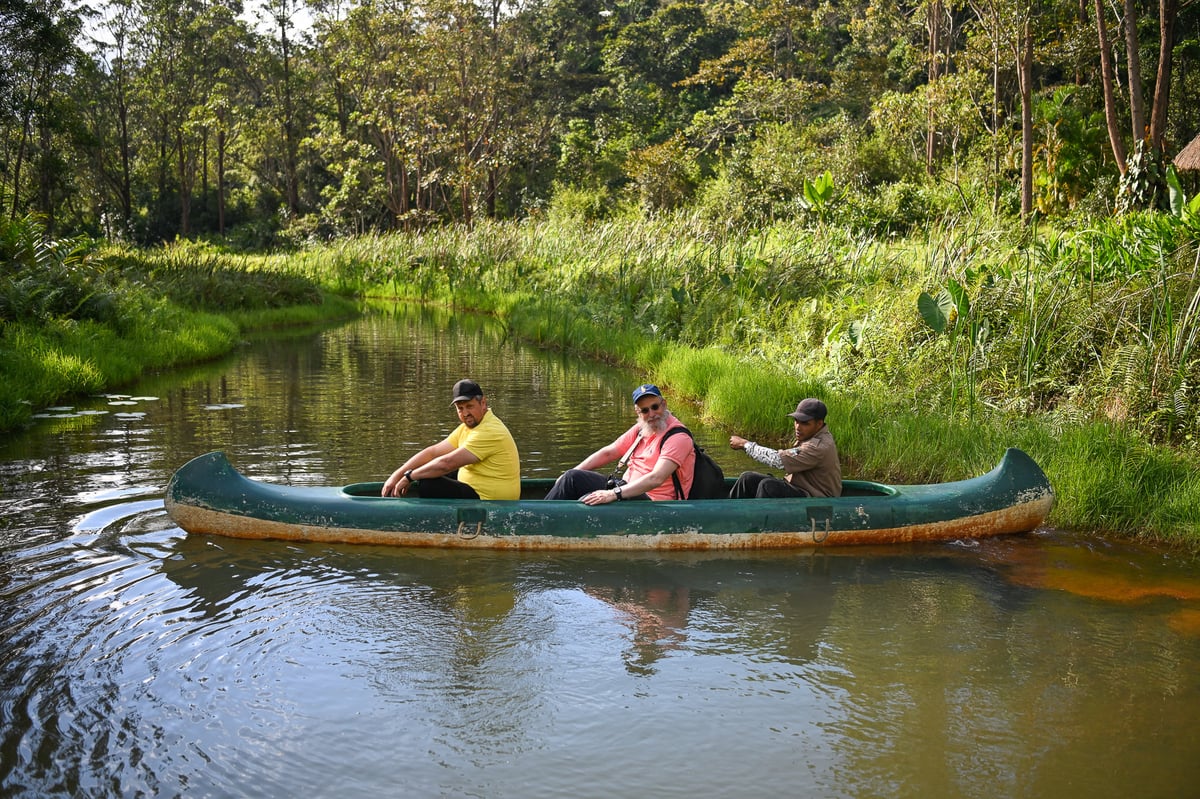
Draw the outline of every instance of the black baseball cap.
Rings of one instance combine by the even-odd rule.
[[[787,415],[801,422],[806,422],[813,419],[820,420],[825,420],[827,413],[827,406],[821,401],[814,398],[805,398],[797,406],[795,411]]]
[[[453,395],[452,404],[455,403],[481,398],[484,396],[484,392],[478,383],[469,379],[462,379],[455,383],[453,390]]]

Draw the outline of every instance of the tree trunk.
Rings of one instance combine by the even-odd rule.
[[[12,187],[10,218],[16,220],[18,213],[22,170],[32,133],[33,113],[35,90],[38,80],[31,76],[39,74],[40,68],[40,58],[31,67],[28,89],[22,108],[21,125],[21,131],[14,165],[12,169]]]
[[[177,130],[176,135],[176,147],[178,162],[179,194],[180,208],[180,235],[187,237],[190,233],[191,187],[191,179],[188,167],[185,140],[182,130]]]
[[[1161,154],[1164,150],[1164,142],[1169,104],[1174,40],[1174,27],[1178,12],[1178,0],[1160,0],[1160,39],[1159,60],[1151,116],[1149,135],[1151,143],[1156,153]]]
[[[1125,17],[1123,22],[1127,53],[1127,70],[1130,99],[1131,120],[1133,139],[1135,143],[1146,136],[1145,114],[1137,33],[1137,13],[1134,0],[1124,0]]]
[[[217,201],[218,233],[223,238],[225,234],[225,162],[226,140],[225,130],[221,129],[217,134],[216,174],[217,184]]]
[[[288,209],[293,218],[299,215],[299,199],[297,167],[297,150],[292,92],[291,57],[291,47],[288,35],[288,29],[291,25],[291,9],[288,0],[281,0],[277,20],[280,30],[281,55],[283,71],[283,98],[284,169],[285,197]]]
[[[1034,136],[1032,106],[1032,80],[1034,47],[1030,20],[1027,16],[1022,24],[1019,44],[1018,75],[1021,100],[1022,152],[1021,185],[1021,217],[1028,222],[1033,210],[1033,144]]]
[[[929,90],[933,89],[940,75],[941,26],[941,0],[933,0],[927,10],[928,56],[927,76]],[[934,174],[937,155],[937,117],[935,103],[930,100],[927,112],[926,171],[929,176]]]
[[[1119,128],[1114,89],[1115,75],[1103,0],[1095,0],[1095,7],[1100,55],[1102,85],[1106,123],[1111,148],[1120,172],[1123,177],[1127,170],[1127,155]]]
[[[122,88],[118,111],[121,165],[120,194],[123,234],[128,234],[132,224],[132,201],[131,152],[128,119],[129,110],[123,87]]]
[[[51,152],[53,146],[52,131],[48,120],[43,119],[39,127],[39,150],[41,154],[40,165],[38,172],[38,188],[39,210],[43,214],[45,235],[49,238],[53,238],[56,234],[55,210],[52,196],[53,192],[53,179],[48,162],[47,154]]]

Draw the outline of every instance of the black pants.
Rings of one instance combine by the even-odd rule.
[[[428,478],[419,480],[415,487],[417,495],[422,498],[456,499],[480,499],[479,495],[471,486],[456,479],[457,471],[450,474],[435,478]]]
[[[729,495],[731,499],[754,498],[793,498],[810,496],[807,492],[793,486],[785,480],[756,472],[747,471],[742,473],[736,481]]]
[[[588,470],[570,469],[561,475],[545,497],[546,500],[577,500],[590,493],[607,488],[608,477],[601,473]],[[645,494],[635,497],[623,497],[623,499],[647,499]]]

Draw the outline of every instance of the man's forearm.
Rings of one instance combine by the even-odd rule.
[[[784,465],[778,451],[768,447],[761,446],[754,442],[747,442],[745,446],[744,451],[753,459],[767,466],[778,469],[784,469]]]

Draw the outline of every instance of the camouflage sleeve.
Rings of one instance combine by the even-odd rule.
[[[783,470],[784,466],[782,460],[778,451],[770,448],[759,445],[754,442],[747,442],[744,451],[753,459],[770,467]]]

